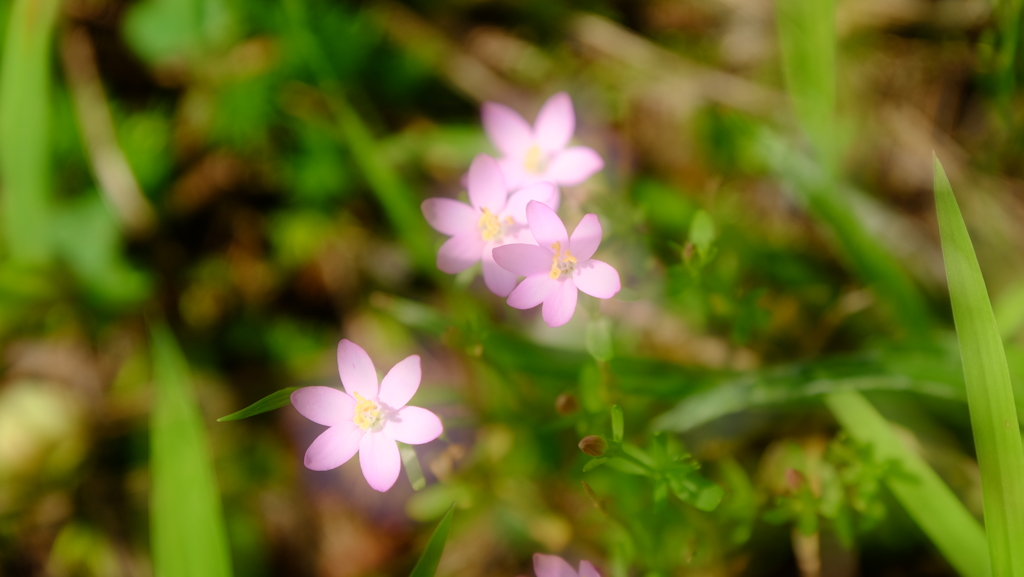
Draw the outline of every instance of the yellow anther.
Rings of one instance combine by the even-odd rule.
[[[560,240],[550,246],[555,251],[552,260],[552,266],[548,276],[554,280],[558,279],[562,274],[568,274],[572,272],[578,260],[570,253],[569,248],[562,252]]]
[[[365,430],[373,426],[377,423],[380,413],[378,405],[374,402],[363,397],[358,392],[354,392],[354,396],[357,401],[353,422]]]
[[[543,158],[541,149],[537,145],[533,145],[528,150],[524,158],[524,167],[527,172],[535,173],[539,173],[543,172]]]
[[[492,213],[486,208],[482,208],[482,215],[478,222],[478,226],[480,230],[481,236],[486,242],[502,234],[502,229],[501,224],[497,216]]]

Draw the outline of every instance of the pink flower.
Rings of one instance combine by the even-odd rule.
[[[564,559],[554,555],[547,555],[536,553],[533,558],[536,577],[600,577],[600,575],[589,561],[583,560],[580,561],[578,574]]]
[[[436,439],[444,430],[436,414],[423,408],[406,405],[418,388],[421,377],[420,359],[418,355],[407,357],[392,368],[378,385],[377,373],[370,358],[362,348],[347,339],[339,342],[337,355],[340,377],[346,393],[330,387],[314,386],[298,389],[291,394],[291,402],[300,414],[314,422],[330,427],[313,441],[306,452],[304,462],[308,469],[319,471],[334,469],[345,463],[358,452],[364,477],[373,489],[383,492],[391,488],[398,478],[401,462],[396,441],[411,444],[422,444]]]
[[[516,284],[517,277],[494,263],[491,249],[510,242],[532,242],[526,226],[526,204],[531,201],[550,203],[557,202],[557,189],[552,183],[539,183],[523,188],[509,196],[501,169],[492,157],[480,153],[472,162],[468,177],[468,193],[471,205],[447,198],[433,198],[425,200],[421,206],[425,218],[434,229],[451,237],[440,248],[437,259],[437,267],[445,273],[456,274],[482,260],[483,277],[488,288],[497,296],[508,296]]]
[[[513,273],[526,277],[510,294],[507,301],[510,306],[520,309],[532,308],[543,303],[542,317],[550,327],[562,326],[572,318],[577,302],[577,289],[597,298],[607,299],[619,292],[621,285],[617,271],[607,263],[591,258],[599,246],[602,236],[602,228],[595,214],[586,214],[569,238],[561,220],[551,208],[539,202],[530,202],[527,206],[527,223],[538,244],[510,244],[494,249],[494,258],[499,265]]]
[[[566,93],[561,92],[552,96],[540,109],[533,128],[517,113],[504,105],[487,102],[482,106],[482,121],[485,130],[495,147],[505,155],[500,162],[508,186],[512,189],[541,181],[549,181],[559,185],[576,185],[603,168],[603,160],[592,148],[579,146],[567,147],[575,129],[575,116],[572,101]]]

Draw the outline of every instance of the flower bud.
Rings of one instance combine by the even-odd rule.
[[[561,415],[565,416],[576,412],[579,408],[579,404],[575,396],[567,393],[562,393],[556,398],[555,405],[556,411]]]
[[[599,457],[605,454],[608,449],[608,444],[605,438],[600,435],[590,435],[582,439],[578,445],[582,452],[589,456],[595,457]]]

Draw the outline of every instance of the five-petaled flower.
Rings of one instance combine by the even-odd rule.
[[[433,198],[425,200],[420,207],[429,224],[438,231],[452,236],[440,247],[437,258],[437,267],[444,272],[456,275],[481,260],[485,284],[496,296],[508,296],[516,284],[518,277],[495,264],[491,249],[511,242],[528,243],[532,241],[526,225],[526,204],[531,201],[550,203],[557,202],[557,188],[551,183],[535,183],[509,195],[501,169],[493,158],[481,153],[472,162],[468,177],[469,204],[446,198]]]
[[[543,303],[542,317],[550,327],[562,326],[572,318],[577,302],[577,290],[598,298],[609,299],[619,292],[621,285],[617,271],[607,263],[591,258],[599,246],[602,236],[602,228],[596,215],[588,214],[583,217],[570,238],[561,220],[549,206],[538,202],[530,202],[527,206],[527,222],[537,244],[509,244],[493,249],[495,261],[510,272],[526,277],[510,294],[507,301],[510,306],[520,309],[529,309]]]
[[[554,555],[547,555],[536,553],[533,558],[536,577],[600,577],[600,575],[589,561],[583,560],[580,561],[578,574],[564,559]]]
[[[378,377],[371,359],[361,347],[346,339],[338,344],[337,357],[340,376],[345,392],[330,387],[314,386],[298,389],[291,394],[291,402],[298,412],[310,420],[330,427],[313,441],[306,452],[304,463],[307,468],[318,471],[334,469],[345,463],[358,452],[363,475],[373,489],[383,492],[389,490],[397,480],[402,465],[396,441],[411,444],[423,444],[435,439],[444,431],[441,422],[435,414],[423,408],[406,405],[419,387],[421,376],[420,358],[417,354],[407,357],[392,368],[378,385]]]
[[[603,159],[592,148],[581,146],[568,146],[575,130],[575,115],[571,99],[566,93],[561,92],[552,96],[541,108],[532,127],[517,113],[504,105],[488,102],[482,106],[482,120],[484,128],[493,144],[504,156],[500,161],[507,185],[512,189],[544,181],[566,186],[579,184],[604,167]]]

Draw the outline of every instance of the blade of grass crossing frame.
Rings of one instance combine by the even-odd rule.
[[[231,564],[218,488],[201,416],[192,387],[187,364],[172,335],[164,325],[155,325],[151,331],[155,395],[151,423],[151,484],[150,508],[151,544],[155,577],[230,577]]]
[[[34,263],[45,262],[50,254],[48,218],[50,191],[50,55],[53,31],[60,4],[59,0],[15,0],[9,16],[0,71],[0,175],[3,191],[0,196],[0,221],[3,239],[12,257],[17,261]]]
[[[289,387],[275,392],[255,402],[247,407],[235,412],[217,419],[217,422],[223,422],[239,420],[274,410],[289,405],[291,401],[290,396],[299,387]]]
[[[837,420],[851,437],[871,447],[874,458],[881,462],[892,460],[898,463],[898,473],[887,477],[887,486],[904,508],[958,573],[966,577],[986,577],[990,576],[985,531],[930,466],[901,441],[891,426],[859,392],[848,391],[827,394],[825,402]]]
[[[451,520],[454,510],[454,503],[448,510],[437,526],[421,556],[410,575],[410,577],[433,577],[436,571],[443,553],[447,538],[450,530]]]
[[[970,416],[981,476],[985,519],[994,577],[1024,576],[1024,453],[1005,353],[982,273],[964,221],[944,170],[936,156],[934,160],[934,181],[937,215],[954,319],[962,357]]]

